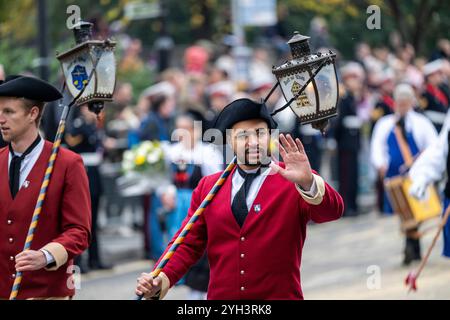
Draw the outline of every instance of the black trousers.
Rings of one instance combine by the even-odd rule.
[[[344,216],[354,215],[358,214],[357,200],[358,182],[359,175],[358,174],[359,163],[358,160],[358,152],[352,150],[338,149],[338,163],[339,171],[338,175],[339,181],[339,192],[343,198],[345,210],[344,211]]]

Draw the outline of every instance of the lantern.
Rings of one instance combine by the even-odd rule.
[[[72,96],[76,99],[78,105],[85,104],[89,104],[89,109],[97,114],[103,109],[103,105],[105,101],[112,101],[116,80],[116,63],[114,53],[116,43],[109,40],[102,41],[98,40],[92,40],[92,24],[87,22],[80,22],[73,27],[76,42],[76,46],[69,50],[61,54],[57,55],[57,59],[60,61],[65,78],[67,87]]]
[[[328,123],[328,119],[337,115],[338,87],[337,75],[335,65],[335,60],[336,54],[331,51],[325,53],[319,52],[312,55],[308,40],[309,37],[301,35],[297,32],[294,32],[294,36],[287,42],[290,47],[292,55],[292,59],[277,67],[274,67],[272,71],[276,77],[280,86],[284,96],[292,110],[299,118],[302,124],[306,124],[311,123],[313,127],[323,132]]]

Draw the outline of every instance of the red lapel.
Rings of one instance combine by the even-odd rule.
[[[0,173],[1,171],[0,180],[0,208],[1,212],[7,209],[12,201],[12,199],[9,187],[8,161],[9,153],[7,149],[3,149],[3,152],[1,152],[0,157]]]
[[[38,159],[26,179],[30,183],[28,188],[21,188],[13,200],[9,188],[9,174],[2,175],[1,179],[0,194],[6,198],[4,209],[8,210],[11,205],[16,202],[23,203],[22,201],[28,202],[29,201],[36,201],[42,182],[51,152],[51,143],[44,141],[44,147]],[[0,168],[1,172],[8,172],[8,159],[9,153],[5,152],[6,156],[2,156],[0,160]],[[30,198],[30,195],[35,195],[35,197]]]

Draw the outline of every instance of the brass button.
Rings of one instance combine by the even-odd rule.
[[[242,276],[244,274],[244,270],[241,270],[240,273]]]
[[[12,256],[10,256],[10,261],[14,261],[14,257]]]
[[[12,220],[7,220],[7,224],[10,225],[12,224]]]
[[[13,243],[13,238],[9,238],[8,242],[9,240],[9,243]]]
[[[241,241],[244,242],[245,241],[245,237],[241,237]]]
[[[242,253],[240,256],[242,258],[246,257],[244,256],[246,255]]]
[[[16,276],[15,274],[12,274],[12,275],[13,280]]]
[[[240,291],[244,291],[245,289],[246,288],[242,286],[240,289],[242,290]]]

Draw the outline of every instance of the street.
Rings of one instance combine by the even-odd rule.
[[[450,299],[450,260],[441,257],[442,241],[440,237],[425,269],[418,281],[418,292],[407,294],[407,290],[403,283],[405,277],[413,267],[408,268],[401,266],[404,238],[400,231],[398,217],[379,217],[374,212],[355,218],[348,218],[321,225],[309,225],[306,243],[304,248],[301,271],[303,292],[306,299]],[[113,270],[94,272],[82,277],[81,288],[77,293],[76,299],[133,299],[136,279],[141,272],[148,272],[151,268],[152,262],[143,260],[119,264]],[[186,286],[177,286],[169,291],[166,299],[185,299],[188,291]],[[434,230],[425,236],[421,243],[423,257],[434,235]],[[436,219],[426,225],[437,223]],[[128,240],[137,245],[139,241],[135,242]]]

